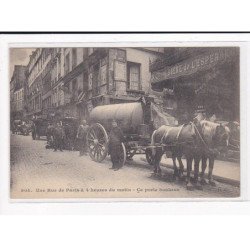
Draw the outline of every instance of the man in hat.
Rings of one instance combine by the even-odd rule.
[[[198,106],[198,109],[195,111],[194,116],[194,120],[195,122],[199,122],[203,120],[206,120],[207,118],[206,111],[204,107],[202,106]]]
[[[86,150],[87,152],[87,143],[86,139],[87,133],[89,129],[89,127],[85,119],[82,120],[77,132],[77,136],[76,136],[79,141],[79,156],[81,156],[87,153]]]
[[[122,146],[122,142],[124,142],[124,137],[123,133],[121,129],[118,125],[115,119],[112,122],[112,127],[109,136],[109,151],[111,158],[112,163],[112,167],[111,169],[117,170],[122,167],[120,156],[123,149]]]
[[[64,151],[61,149],[63,148],[63,144],[65,136],[65,133],[63,128],[61,122],[57,122],[56,127],[55,126],[53,135],[54,141],[54,151],[57,151],[58,148],[60,151]]]

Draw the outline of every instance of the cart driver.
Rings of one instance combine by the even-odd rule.
[[[122,142],[124,142],[124,137],[123,133],[121,129],[118,125],[115,119],[112,122],[112,127],[109,136],[109,152],[111,157],[112,165],[111,169],[118,170],[122,167],[121,156],[121,154],[123,154]]]

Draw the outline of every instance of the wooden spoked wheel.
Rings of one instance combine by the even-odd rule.
[[[154,159],[153,155],[152,150],[151,148],[147,148],[145,152],[146,154],[146,159],[149,164],[152,165],[154,164]]]
[[[125,164],[126,160],[126,155],[127,157],[126,150],[124,143],[120,144],[122,145],[122,149],[121,150],[119,160],[120,158],[120,165],[121,167]]]
[[[108,137],[107,133],[105,129],[101,124],[97,123],[93,125],[92,125],[89,130],[87,134],[87,143],[89,151],[89,156],[90,154],[91,159],[97,162],[101,162],[106,158],[108,151]]]

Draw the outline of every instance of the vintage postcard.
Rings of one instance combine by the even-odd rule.
[[[97,46],[59,46],[9,47],[10,141],[10,196],[11,200],[30,199],[76,199],[80,198],[105,199],[142,198],[146,199],[163,198],[237,198],[241,197],[240,132],[240,65],[241,51],[239,46],[212,46],[208,43],[190,47],[188,43],[176,46],[166,46],[152,47],[114,46],[108,47],[104,44]]]

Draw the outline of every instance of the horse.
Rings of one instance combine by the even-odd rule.
[[[167,126],[163,125],[152,134],[151,143],[152,147],[156,145],[156,149],[153,151],[154,159],[154,173],[160,175],[161,175],[160,163],[163,153],[171,150],[174,167],[174,177],[179,176],[180,178],[183,174],[184,167],[181,158],[184,154],[186,158],[187,170],[186,185],[188,189],[192,190],[194,186],[198,189],[202,189],[201,184],[204,183],[204,174],[206,167],[206,162],[209,158],[209,182],[212,186],[215,184],[212,179],[212,174],[215,156],[221,151],[225,150],[228,145],[229,137],[229,132],[226,126],[205,120],[201,120],[175,127]],[[202,158],[202,162],[201,183],[198,182],[199,172],[199,163]],[[192,169],[192,163],[194,160],[194,185],[191,182],[190,176]],[[176,161],[176,157],[179,162],[179,169],[177,168]]]
[[[163,125],[153,132],[151,139],[151,144],[153,147],[152,153],[154,158],[154,174],[161,176],[160,162],[163,154],[168,151],[172,152],[172,157],[174,165],[174,177],[179,176],[183,174],[184,167],[181,161],[181,156],[185,154],[187,166],[187,172],[186,183],[187,189],[193,189],[194,186],[191,182],[190,176],[192,169],[192,163],[195,155],[199,155],[202,145],[201,139],[195,124],[191,122],[190,123],[175,127]],[[199,190],[201,185],[198,182],[199,167],[196,163],[194,171],[194,183]],[[176,164],[176,157],[178,159],[180,166],[179,171]]]
[[[203,151],[201,157],[202,165],[201,170],[202,168],[201,175],[201,184],[205,184],[207,183],[204,177],[205,172],[207,165],[207,160],[209,160],[209,166],[208,179],[210,185],[215,186],[215,183],[212,176],[215,158],[218,154],[227,152],[228,148],[232,147],[239,150],[239,124],[235,122],[230,122],[222,124],[220,123],[206,121],[202,121],[201,123],[204,140],[211,149],[208,151]],[[220,133],[220,137],[217,136],[218,133]],[[209,131],[212,132],[209,136]],[[217,129],[217,134],[215,133]]]

